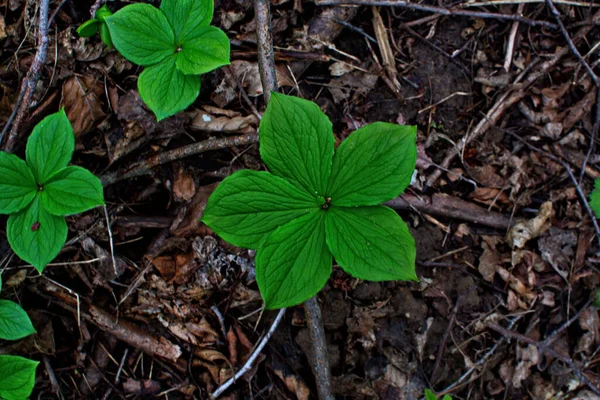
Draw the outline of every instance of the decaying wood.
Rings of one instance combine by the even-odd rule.
[[[34,92],[42,69],[46,60],[47,52],[49,41],[48,33],[49,17],[49,0],[41,0],[39,8],[38,30],[37,49],[33,61],[27,74],[22,82],[17,102],[11,115],[0,134],[0,144],[3,140],[5,135],[12,123],[12,127],[4,147],[5,151],[9,152],[13,152],[18,141],[20,128],[31,104]]]
[[[416,195],[407,193],[384,204],[394,209],[399,210],[417,211],[429,214],[451,218],[474,223],[499,229],[504,230],[508,229],[512,224],[511,219],[503,214],[497,212],[491,211],[477,205],[458,198],[443,194],[434,194],[433,196],[421,195]]]
[[[210,138],[204,141],[191,144],[167,151],[161,152],[146,159],[129,165],[119,170],[102,175],[100,179],[104,187],[111,185],[120,181],[146,175],[151,175],[155,167],[177,160],[208,151],[221,149],[255,143],[259,141],[257,134],[248,134],[233,137],[221,138]]]
[[[55,300],[56,304],[70,311],[77,311],[81,318],[92,323],[105,332],[130,345],[133,347],[141,350],[150,356],[162,358],[175,364],[183,352],[180,347],[163,337],[155,337],[146,330],[128,321],[114,317],[112,314],[93,304],[89,304],[83,300],[81,296],[77,296],[69,292],[47,279],[43,279],[33,289],[43,296]]]

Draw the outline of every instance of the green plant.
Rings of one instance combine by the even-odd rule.
[[[437,400],[437,397],[434,392],[429,389],[425,389],[425,399],[428,400]],[[452,397],[449,395],[444,395],[444,396],[442,400],[452,400]]]
[[[38,362],[20,356],[0,355],[0,397],[6,400],[20,400],[28,398],[33,388],[35,381],[35,373]],[[0,300],[0,339],[5,340],[18,340],[36,332],[26,312],[17,304],[8,300]]]
[[[98,9],[95,14],[95,18],[86,21],[78,27],[77,32],[81,37],[90,37],[94,35],[99,32],[102,40],[109,49],[113,48],[113,45],[110,33],[106,24],[105,18],[113,14],[106,5],[104,5]]]
[[[72,157],[75,144],[73,129],[63,109],[57,113],[48,116],[35,126],[26,146],[26,162],[15,155],[0,151],[0,214],[10,214],[7,225],[7,238],[14,252],[22,259],[31,264],[41,273],[46,265],[57,255],[66,241],[68,230],[64,216],[79,213],[104,203],[102,186],[98,178],[86,169],[76,166],[67,166]]]
[[[187,108],[198,97],[200,90],[200,74],[206,73],[229,63],[230,44],[226,35],[222,30],[209,25],[213,16],[213,0],[163,0],[159,9],[147,4],[131,4],[104,19],[108,27],[114,46],[124,57],[134,63],[146,67],[138,79],[138,90],[143,101],[155,114],[159,121]]]
[[[595,213],[598,218],[600,218],[600,178],[596,178],[594,185],[594,190],[591,192],[590,197],[590,206]]]
[[[256,249],[256,279],[267,308],[272,309],[295,305],[313,296],[326,284],[331,272],[333,255],[342,269],[357,278],[376,281],[389,280],[418,280],[415,271],[415,244],[407,226],[393,210],[379,204],[398,196],[409,185],[416,161],[416,128],[378,122],[359,129],[353,133],[335,150],[331,122],[315,103],[274,92],[260,124],[260,155],[271,173],[246,170],[237,172],[226,178],[209,198],[202,220],[225,240],[237,246]]]

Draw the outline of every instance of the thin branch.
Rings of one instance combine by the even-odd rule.
[[[577,57],[580,62],[585,68],[593,81],[596,87],[600,87],[600,83],[597,76],[584,58],[580,53],[572,40],[561,19],[561,15],[553,3],[553,0],[546,0],[546,3],[551,10],[559,26],[563,36],[567,42],[572,53]]]
[[[462,7],[477,7],[496,6],[512,4],[531,4],[544,3],[546,0],[491,0],[485,1],[486,0],[478,2],[467,2],[460,5]],[[600,7],[600,3],[588,2],[575,1],[569,0],[553,0],[555,4],[558,4],[591,8],[592,7]]]
[[[159,153],[144,160],[131,164],[120,170],[110,172],[101,176],[100,179],[104,187],[108,186],[123,180],[152,174],[155,167],[180,159],[208,151],[221,149],[248,144],[253,144],[258,142],[258,135],[254,134],[248,134],[239,136],[216,139],[217,138],[210,138],[201,142],[194,143],[171,150]]]
[[[502,327],[495,323],[489,323],[488,327],[499,333],[505,338],[514,339],[521,342],[536,346],[541,357],[545,353],[547,353],[553,357],[558,359],[565,363],[580,380],[584,384],[597,395],[600,395],[600,390],[581,370],[575,363],[571,357],[565,356],[551,348],[541,346],[541,343],[526,336]]]
[[[583,191],[572,171],[568,164],[559,158],[530,144],[519,136],[510,131],[506,130],[504,131],[506,132],[532,150],[539,153],[548,158],[560,164],[564,168],[575,187],[579,198],[586,211],[591,219],[592,223],[599,245],[600,245],[600,227],[594,213],[591,208]],[[595,272],[600,273],[597,268],[591,267]]]
[[[315,4],[319,6],[359,5],[376,6],[386,6],[407,8],[419,11],[429,12],[439,14],[446,16],[462,16],[474,18],[493,19],[516,21],[532,26],[541,26],[553,29],[558,29],[558,25],[546,21],[534,20],[518,15],[514,15],[488,12],[461,10],[462,9],[449,9],[441,7],[426,5],[407,1],[397,0],[316,0]]]
[[[278,89],[276,72],[275,67],[270,10],[270,5],[268,0],[254,0],[254,5],[256,24],[256,30],[258,50],[259,69],[262,83],[265,103],[268,104],[270,100],[270,92]]]
[[[275,320],[266,335],[262,339],[256,347],[253,352],[244,365],[235,375],[218,388],[212,393],[212,398],[216,398],[220,396],[226,390],[245,374],[251,369],[258,356],[261,352],[275,331],[285,313],[286,309],[280,309],[278,314]]]
[[[501,340],[497,341],[495,345],[491,349],[487,351],[481,359],[480,359],[473,365],[456,381],[437,394],[440,396],[442,396],[449,393],[466,379],[474,372],[476,368],[481,366],[494,354],[498,347],[508,340],[504,336]],[[522,316],[516,316],[508,325],[508,329],[511,329]]]
[[[95,18],[95,14],[98,9],[107,1],[105,0],[96,0],[95,2],[90,9],[90,16],[91,18]]]
[[[12,122],[12,128],[6,142],[4,149],[8,152],[12,152],[19,138],[19,131],[26,113],[31,103],[39,77],[42,68],[46,60],[48,45],[49,41],[48,30],[49,0],[41,0],[38,27],[38,37],[37,50],[29,70],[21,85],[19,97],[13,113],[0,134],[0,142],[1,144]]]
[[[468,144],[482,135],[490,128],[495,125],[509,108],[520,101],[526,96],[528,88],[538,80],[546,76],[550,69],[558,65],[560,60],[568,54],[569,48],[562,48],[555,53],[552,57],[540,63],[538,68],[527,75],[523,82],[519,82],[521,78],[517,78],[506,92],[502,94],[486,114],[473,129],[462,137],[456,146],[449,148],[441,164],[442,167],[448,168],[456,156],[462,153]],[[579,41],[593,29],[593,26],[583,26],[577,33],[573,39],[574,44]],[[431,173],[427,180],[427,186],[432,187],[441,175],[442,171],[439,168]],[[600,10],[594,14],[593,19],[600,18]],[[526,71],[519,75],[521,76],[525,75]],[[533,61],[530,66],[536,65]]]
[[[313,372],[316,378],[317,387],[320,400],[334,400],[335,398],[332,394],[332,382],[331,378],[327,347],[320,308],[316,295],[304,303],[304,308],[307,320],[313,351],[312,363]]]

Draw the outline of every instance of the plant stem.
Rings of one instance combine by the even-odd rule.
[[[305,313],[313,348],[311,366],[315,377],[320,400],[334,400],[335,397],[332,394],[332,381],[330,371],[327,347],[320,308],[316,295],[304,303],[304,307]]]

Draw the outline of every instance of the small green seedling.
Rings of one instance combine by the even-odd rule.
[[[230,175],[219,185],[209,199],[202,220],[225,240],[237,246],[256,249],[256,279],[267,308],[272,309],[296,305],[315,295],[326,283],[332,272],[332,255],[343,270],[357,278],[376,281],[393,280],[417,280],[415,269],[415,243],[407,226],[393,210],[380,204],[401,194],[410,183],[416,160],[416,128],[380,122],[363,127],[353,133],[335,150],[331,122],[316,104],[299,98],[273,93],[260,125],[260,155],[270,172],[243,170]]]
[[[438,398],[435,394],[434,392],[429,389],[425,389],[425,400],[438,400]],[[449,395],[443,395],[445,396],[441,399],[444,400],[452,400],[452,397]]]
[[[27,399],[32,392],[35,381],[35,373],[38,362],[18,356],[4,355],[0,355],[0,398],[8,400],[18,400]],[[17,304],[8,300],[0,300],[0,339],[5,340],[18,340],[36,332],[26,312]]]
[[[86,169],[76,166],[67,166],[73,155],[75,143],[73,129],[64,110],[48,116],[35,126],[26,146],[26,162],[15,155],[0,151],[0,214],[10,214],[7,225],[7,238],[13,250],[20,258],[31,264],[41,273],[46,265],[57,255],[66,241],[68,230],[64,216],[82,212],[104,203],[102,186],[100,180]]]
[[[95,18],[86,21],[78,27],[77,32],[81,37],[90,37],[94,35],[99,32],[102,40],[109,49],[113,49],[113,45],[109,30],[105,22],[105,18],[112,15],[112,13],[109,8],[105,5],[104,5],[98,9],[95,14]]]
[[[159,9],[147,4],[131,4],[104,19],[115,47],[129,61],[146,67],[138,79],[138,90],[143,101],[155,114],[159,121],[185,109],[194,102],[200,91],[200,75],[229,64],[230,48],[229,40],[223,31],[210,25],[213,15],[213,0],[163,0]]]
[[[597,178],[594,183],[594,190],[591,192],[590,197],[590,206],[595,213],[598,219],[599,217],[600,219],[600,178]]]

